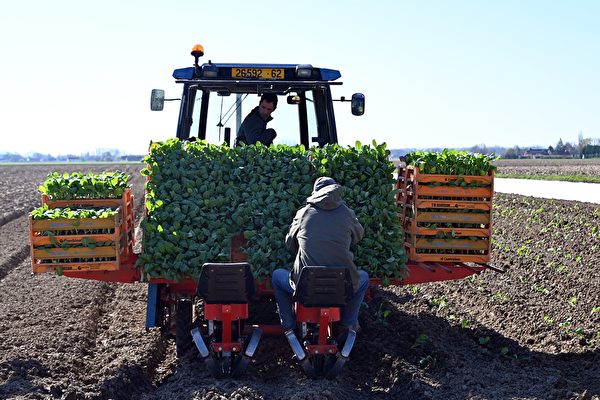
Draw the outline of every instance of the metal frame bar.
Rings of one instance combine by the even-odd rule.
[[[295,81],[287,80],[228,80],[206,79],[183,79],[174,81],[177,83],[192,84],[196,84],[203,87],[212,88],[216,88],[224,86],[238,86],[236,87],[257,85],[260,86],[264,85],[279,86],[286,86],[311,87],[338,85],[342,85],[344,82],[317,81],[315,80],[293,80]]]

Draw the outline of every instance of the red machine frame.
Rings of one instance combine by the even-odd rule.
[[[449,280],[462,279],[489,269],[499,272],[504,271],[488,264],[466,263],[418,262],[409,260],[406,265],[406,275],[403,279],[393,278],[389,279],[388,285],[408,285]],[[66,271],[62,274],[67,277],[111,282],[132,283],[141,281],[141,270],[135,266],[138,255],[132,254],[121,266],[120,270],[110,271]],[[164,278],[151,278],[147,283],[160,283],[169,284],[172,290],[185,294],[195,294],[197,282],[189,277],[179,281],[168,280]],[[260,296],[273,294],[269,283],[264,281],[259,286],[257,283],[257,292]],[[384,285],[383,279],[377,278],[370,278],[370,286]],[[241,261],[237,259],[232,261]]]

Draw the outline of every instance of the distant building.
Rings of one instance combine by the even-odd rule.
[[[550,153],[549,149],[539,148],[528,148],[523,154],[523,158],[529,158],[533,159],[540,158],[545,158],[549,157]]]
[[[126,161],[133,162],[131,161],[138,162],[138,161],[140,162],[144,160],[145,155],[124,155],[120,157],[121,162],[122,161]]]
[[[67,162],[76,162],[83,161],[81,157],[76,155],[70,154],[69,154],[65,156]]]

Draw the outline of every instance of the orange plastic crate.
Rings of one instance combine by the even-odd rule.
[[[84,199],[62,200],[50,200],[47,195],[42,195],[42,205],[47,204],[49,208],[66,207],[78,207],[82,208],[89,207],[103,207],[120,208],[122,215],[120,230],[127,233],[127,242],[124,247],[126,257],[133,254],[133,247],[135,243],[135,226],[134,203],[134,197],[130,189],[126,189],[121,198],[115,199]]]
[[[122,197],[117,199],[90,199],[52,200],[46,195],[42,195],[42,203],[50,208],[65,207],[77,208],[96,207],[107,207],[119,209],[117,214],[114,218],[98,219],[33,220],[30,217],[30,236],[32,267],[34,273],[50,272],[59,270],[66,271],[111,271],[120,269],[120,263],[133,254],[133,248],[135,241],[135,233],[134,198],[130,189],[126,189]],[[84,241],[107,242],[113,242],[114,246],[97,246],[93,248],[84,246]],[[96,234],[78,233],[86,230],[101,230],[109,229],[114,233],[106,234]],[[69,248],[38,248],[41,246],[54,245],[58,243],[68,243]],[[42,235],[46,231],[54,232],[53,237]],[[60,262],[64,259],[79,259],[72,262]],[[97,258],[110,258],[110,261],[98,261]],[[76,230],[76,234],[71,233]]]
[[[30,242],[32,267],[33,273],[40,273],[58,271],[110,271],[119,269],[121,261],[127,258],[128,239],[126,232],[121,230],[123,215],[120,211],[113,218],[101,218],[93,219],[89,218],[75,219],[43,220],[33,220],[30,216]],[[111,230],[111,233],[83,233],[86,230]],[[111,246],[99,245],[92,248],[88,243],[113,242]],[[97,261],[98,258],[109,258],[110,260]],[[48,245],[55,246],[50,248],[41,248]],[[45,235],[49,230],[53,235]],[[73,231],[82,233],[73,233]]]
[[[458,263],[467,262],[480,263],[484,264],[490,262],[491,254],[484,255],[468,254],[434,254],[418,253],[415,248],[411,247],[407,247],[407,252],[409,260],[419,262],[445,262]]]
[[[448,239],[442,238],[425,237],[413,235],[407,235],[406,240],[410,246],[419,249],[444,250],[476,251],[488,252],[490,244],[489,242],[489,238],[485,237],[481,237],[476,239],[471,239],[468,237],[461,237]]]
[[[458,237],[468,236],[477,237],[490,237],[490,228],[472,228],[450,227],[440,227],[432,228],[418,225],[416,220],[409,218],[404,219],[403,227],[405,232],[419,235],[434,236],[440,233],[447,235],[454,235]]]
[[[420,185],[417,183],[413,193],[417,193],[419,197],[424,196],[445,198],[449,197],[460,198],[491,198],[493,193],[492,188],[474,188],[454,186],[437,186],[439,187],[432,186]]]
[[[490,172],[489,176],[466,176],[423,174],[415,167],[398,167],[397,204],[401,208],[400,220],[405,231],[405,247],[410,260],[428,262],[472,262],[487,263],[490,259],[491,218],[494,174]],[[490,187],[466,187],[447,184],[460,181],[467,183],[477,182]],[[422,185],[422,183],[435,183],[435,185]],[[440,234],[446,237],[439,239]]]
[[[493,195],[493,183],[494,175],[493,171],[487,176],[467,176],[451,175],[423,174],[419,172],[419,168],[410,166],[406,167],[399,166],[398,171],[397,187],[399,191],[397,198],[400,202],[403,198],[407,201],[407,199],[412,196],[416,202],[423,196],[438,198],[438,200],[447,200],[453,198],[457,199],[464,198],[487,198],[491,199]],[[482,185],[491,185],[488,187],[467,187],[450,185],[450,182],[459,182],[470,183],[477,182]],[[434,183],[438,185],[422,185],[426,183],[430,184]]]

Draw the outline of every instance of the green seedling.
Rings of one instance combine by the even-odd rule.
[[[584,332],[583,328],[578,328],[573,331],[576,334],[581,336],[584,335],[585,332]]]
[[[483,176],[488,175],[490,171],[495,171],[497,168],[489,163],[499,157],[492,155],[485,155],[452,149],[445,149],[441,152],[419,151],[408,153],[405,157],[406,164],[419,167],[421,173],[426,174],[465,175],[474,175]],[[460,178],[455,182],[448,183],[449,185],[466,187],[469,184]]]
[[[548,316],[547,315],[543,317],[545,323],[549,324],[553,324],[554,322],[554,320]]]
[[[464,329],[468,328],[470,324],[470,323],[468,319],[462,319],[461,322],[461,327]]]
[[[415,342],[413,346],[411,347],[413,348],[424,345],[429,339],[427,335],[423,334],[420,334],[415,340]]]
[[[567,266],[565,265],[560,265],[557,269],[558,272],[563,272],[567,270]]]
[[[429,302],[429,304],[433,306],[437,306],[438,311],[442,309],[442,308],[446,308],[448,305],[446,302],[446,297],[443,296],[438,299],[437,297],[432,298]]]
[[[201,265],[206,262],[226,262],[229,258],[232,234],[243,233],[247,242],[241,250],[246,254],[255,276],[269,279],[274,269],[293,264],[293,258],[285,246],[285,237],[290,222],[311,192],[312,183],[318,176],[330,176],[344,186],[344,199],[354,210],[365,230],[365,238],[353,248],[356,264],[364,266],[371,277],[381,279],[385,286],[391,279],[401,277],[407,257],[403,246],[397,246],[403,239],[402,227],[398,222],[398,209],[393,188],[395,168],[384,145],[363,145],[358,143],[353,147],[329,146],[306,149],[302,146],[215,146],[204,141],[188,142],[173,138],[162,142],[154,142],[144,160],[150,167],[141,171],[147,177],[146,200],[149,205],[147,218],[141,224],[144,234],[144,251],[138,258],[138,266],[143,267],[144,276],[172,279],[178,276],[197,276]]]
[[[414,285],[406,285],[407,289],[411,290],[410,291],[413,295],[417,295],[418,294],[420,290],[419,290],[418,286]]]
[[[533,291],[539,292],[545,294],[549,294],[549,290],[544,287],[540,285],[535,284],[531,287]]]
[[[486,337],[479,337],[479,344],[481,345],[485,345],[489,343],[491,339],[490,338],[489,336],[484,336]]]
[[[516,250],[517,254],[522,257],[527,257],[529,253],[529,249],[526,245],[522,245],[519,249]]]
[[[496,299],[501,303],[505,303],[509,301],[509,299],[508,295],[499,291],[495,293],[493,297]]]
[[[437,359],[434,357],[430,355],[423,357],[419,360],[419,365],[424,368],[429,368],[427,367],[433,368],[435,367],[437,363]]]
[[[382,309],[383,304],[381,304],[378,310],[375,315],[376,319],[376,321],[385,326],[389,325],[389,323],[387,320],[391,314],[391,311]]]
[[[52,172],[46,178],[44,183],[39,187],[39,191],[43,194],[47,195],[52,200],[92,199],[121,198],[128,187],[128,182],[129,178],[125,173],[118,171],[113,172],[91,173],[85,174],[81,172],[66,173]]]

